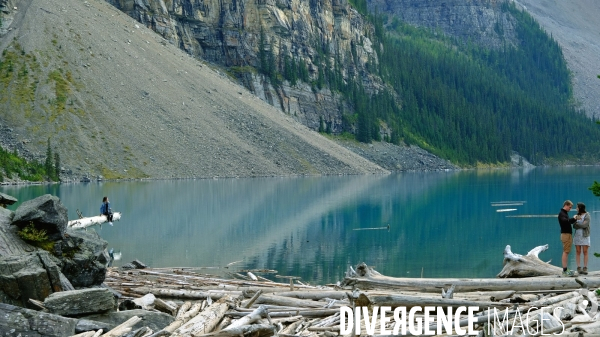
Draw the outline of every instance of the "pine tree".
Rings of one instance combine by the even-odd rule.
[[[47,142],[47,146],[46,157],[44,165],[45,173],[49,180],[51,180],[54,175],[53,159],[53,155],[50,138],[48,138]]]
[[[61,168],[60,160],[60,156],[58,152],[58,151],[55,150],[54,157],[54,177],[57,182],[60,178],[60,166]]]

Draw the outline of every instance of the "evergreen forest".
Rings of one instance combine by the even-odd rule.
[[[568,162],[587,154],[595,157],[600,151],[600,128],[573,104],[571,76],[558,43],[542,29],[528,13],[518,10],[514,4],[503,3],[502,10],[511,14],[517,20],[518,46],[507,43],[500,49],[490,49],[465,41],[459,41],[429,29],[417,28],[395,19],[376,14],[367,14],[366,0],[350,0],[351,4],[374,25],[373,45],[383,45],[377,60],[370,60],[367,70],[383,79],[387,89],[376,93],[366,92],[360,78],[343,79],[338,55],[329,55],[326,47],[314,46],[319,52],[313,58],[313,64],[323,64],[316,79],[309,79],[305,64],[286,57],[282,60],[276,60],[269,48],[260,46],[260,71],[269,77],[274,85],[285,78],[293,85],[299,80],[311,83],[316,91],[326,86],[340,94],[353,109],[345,112],[346,124],[355,128],[354,137],[360,142],[384,141],[417,145],[435,154],[465,167],[472,167],[482,163],[493,165],[510,161],[511,152],[515,151],[533,163]],[[386,124],[392,133],[381,137],[380,126]],[[329,132],[327,125],[322,125],[318,131]],[[500,34],[503,27],[495,27]]]

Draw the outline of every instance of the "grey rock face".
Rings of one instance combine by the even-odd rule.
[[[23,307],[27,307],[29,298],[42,301],[53,292],[61,291],[62,289],[60,278],[60,269],[52,260],[47,252],[42,251],[21,255],[13,255],[0,257],[0,300],[3,302]]]
[[[502,4],[508,2],[501,0],[450,0],[446,1],[428,0],[372,0],[367,2],[370,10],[390,14],[413,25],[435,29],[440,29],[447,34],[465,41],[469,40],[476,43],[492,48],[500,48],[507,41],[514,44],[518,43],[515,22],[510,13],[502,11]]]
[[[66,209],[58,197],[47,194],[37,198],[24,202],[16,209],[12,224],[20,228],[26,227],[32,222],[37,229],[41,229],[46,230],[49,240],[57,240],[62,239],[68,223],[68,214]]]
[[[77,319],[67,318],[60,316],[22,308],[3,303],[0,303],[0,334],[3,336],[31,336],[36,337],[40,336],[51,337],[55,336],[57,337],[74,335],[77,323]]]
[[[71,283],[75,287],[87,287],[99,285],[104,281],[108,264],[110,260],[107,250],[108,243],[104,240],[94,231],[68,230],[65,239],[55,243],[55,254],[60,261],[61,271]]]
[[[137,1],[133,0],[105,0],[192,55],[225,67],[260,67],[261,48],[272,51],[282,64],[285,59],[302,62],[307,66],[311,80],[317,79],[324,66],[324,60],[316,56],[327,52],[331,66],[337,61],[345,80],[352,78],[363,82],[363,86],[376,93],[381,87],[381,80],[367,70],[367,62],[377,63],[377,49],[369,38],[375,29],[364,21],[361,15],[344,0],[313,1],[305,0],[273,0],[259,1],[241,0],[230,2],[211,0],[200,1],[180,0],[169,2],[158,0]],[[285,81],[275,88],[267,83],[262,75],[254,75],[250,72],[235,71],[239,81],[261,99],[293,116],[313,130],[319,129],[320,116],[330,126],[333,133],[348,131],[343,129],[339,99],[327,90],[314,91],[310,85],[299,84],[294,87]]]
[[[44,300],[44,306],[55,314],[66,316],[80,315],[105,312],[114,309],[116,305],[116,301],[113,295],[108,289],[96,288],[67,291],[53,293]]]
[[[53,314],[36,311],[15,306],[4,303],[0,303],[0,335],[3,336],[59,337],[68,336],[83,332],[101,329],[108,331],[115,326],[104,323],[82,319],[68,318]]]

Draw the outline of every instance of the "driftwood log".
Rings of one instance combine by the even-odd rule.
[[[562,272],[561,268],[542,261],[539,259],[538,254],[548,249],[548,245],[539,246],[529,251],[527,255],[514,254],[511,250],[511,246],[507,245],[504,251],[503,270],[496,276],[500,278],[516,278],[540,276],[560,276]]]
[[[233,305],[234,300],[233,296],[229,295],[223,297],[206,308],[193,318],[174,331],[171,336],[184,336],[197,335],[209,333],[217,326],[229,308],[229,307]]]
[[[98,215],[100,216],[86,217],[79,219],[68,221],[67,226],[74,229],[84,229],[88,227],[96,225],[100,225],[107,222],[107,217],[104,215]],[[121,213],[116,211],[113,215],[113,221],[119,221],[121,217]]]
[[[342,283],[342,286],[359,288],[363,290],[374,289],[384,289],[408,291],[429,292],[441,293],[442,289],[448,289],[454,285],[456,292],[493,291],[505,291],[510,290],[517,291],[562,290],[578,289],[583,287],[594,288],[600,287],[600,277],[591,275],[583,277],[562,277],[555,273],[556,277],[542,277],[499,279],[489,279],[428,278],[395,278],[382,275],[370,267],[363,263],[357,266],[356,271],[351,267]]]
[[[152,294],[158,299],[164,300],[164,305],[155,299],[154,307],[160,307],[173,316],[176,321],[151,336],[255,337],[276,335],[280,337],[332,337],[338,334],[341,320],[340,306],[357,307],[363,306],[372,310],[376,307],[406,308],[423,307],[479,307],[475,314],[476,330],[482,337],[490,319],[498,311],[504,321],[494,325],[492,333],[496,335],[535,335],[528,332],[526,326],[519,326],[516,317],[531,309],[529,314],[540,319],[553,311],[552,317],[547,320],[544,332],[554,331],[561,321],[566,329],[562,336],[578,335],[591,336],[600,332],[598,305],[594,291],[600,284],[600,278],[593,273],[585,277],[560,277],[560,268],[541,262],[537,256],[546,246],[537,247],[525,256],[513,254],[509,246],[504,250],[505,272],[508,264],[513,272],[501,273],[506,278],[456,279],[440,279],[396,278],[383,275],[362,263],[350,270],[343,281],[334,286],[316,287],[298,283],[291,292],[289,284],[267,281],[238,273],[226,273],[235,279],[226,279],[195,273],[188,269],[162,268],[114,272],[111,268],[105,282],[116,290],[128,296],[140,298]],[[460,315],[458,325],[462,330],[470,324],[466,315]],[[143,334],[149,331],[139,329],[129,334]],[[435,330],[437,322],[433,321],[429,330]],[[523,277],[536,274],[547,275],[542,277]],[[414,319],[422,319],[424,314],[417,314]],[[390,331],[393,323],[388,322],[387,327]],[[361,326],[366,322],[363,315]],[[220,299],[213,303],[211,299]]]

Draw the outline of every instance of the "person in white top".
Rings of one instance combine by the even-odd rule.
[[[576,221],[573,225],[575,232],[573,239],[573,243],[576,248],[576,255],[577,273],[585,275],[589,274],[587,266],[588,262],[588,251],[590,244],[590,214],[586,212],[585,204],[579,202],[577,205],[577,214],[575,217]],[[583,250],[583,269],[581,268],[580,259],[581,253]]]

